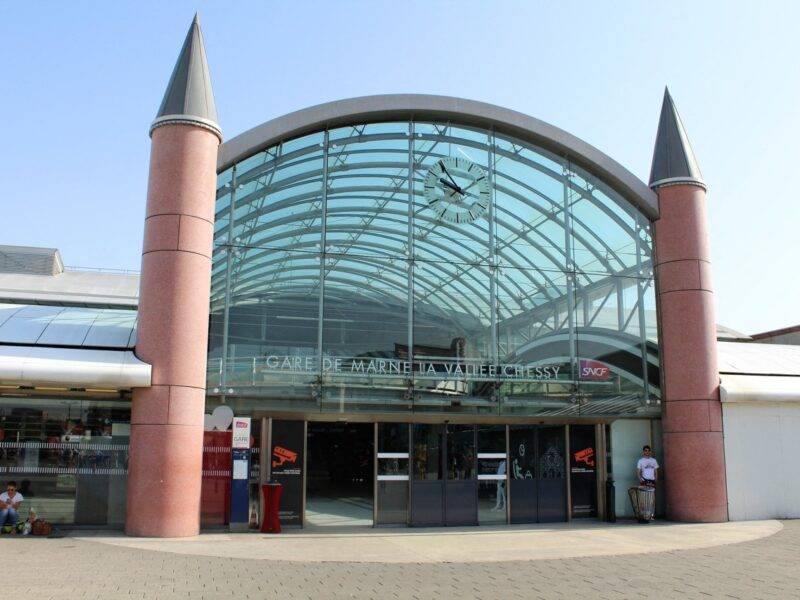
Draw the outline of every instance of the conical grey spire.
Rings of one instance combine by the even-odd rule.
[[[705,184],[690,143],[681,120],[668,89],[665,87],[665,91],[656,139],[649,183],[650,187],[654,190],[660,186],[684,183],[697,185],[705,189]]]
[[[156,118],[151,126],[150,133],[157,127],[170,123],[193,123],[210,129],[221,138],[221,132],[217,120],[217,115],[202,35],[199,23],[199,17],[195,15],[176,63]]]

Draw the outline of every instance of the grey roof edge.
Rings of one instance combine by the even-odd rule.
[[[707,187],[705,183],[683,123],[667,87],[665,87],[654,148],[649,181],[649,185],[654,191],[658,188],[674,185],[695,185],[705,190]]]
[[[650,219],[657,219],[659,215],[657,195],[646,184],[617,162],[599,150],[568,132],[535,118],[513,110],[482,102],[446,96],[415,94],[387,94],[352,98],[325,103],[290,113],[259,125],[227,141],[220,146],[217,168],[220,172],[235,163],[280,141],[329,127],[352,123],[411,118],[418,120],[433,119],[451,120],[466,125],[492,126],[495,130],[535,144],[560,155],[564,155],[613,187]]]
[[[172,72],[155,120],[151,125],[149,132],[151,136],[154,129],[169,124],[178,124],[197,125],[213,132],[222,140],[222,134],[219,125],[209,69],[205,52],[204,43],[198,15],[195,14]]]
[[[670,177],[666,178],[660,179],[651,183],[650,184],[651,189],[655,190],[662,187],[666,187],[676,185],[694,185],[700,187],[705,190],[707,189],[706,183],[702,180],[698,178],[688,177]]]
[[[172,124],[180,124],[197,126],[208,130],[215,134],[221,141],[223,139],[221,130],[216,122],[191,115],[165,115],[155,119],[151,124],[149,132],[151,136],[154,130],[159,127]]]

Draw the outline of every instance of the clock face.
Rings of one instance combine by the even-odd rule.
[[[490,186],[485,171],[466,158],[448,157],[439,160],[429,169],[424,182],[424,193],[430,207],[440,219],[455,223],[470,223],[479,218],[487,209],[490,199]]]

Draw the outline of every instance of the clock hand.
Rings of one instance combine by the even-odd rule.
[[[457,185],[455,181],[446,168],[443,162],[440,159],[439,164],[443,171],[447,176],[456,188],[458,188],[458,189],[460,193],[461,188]]]
[[[465,188],[463,188],[462,192],[466,192],[466,191],[474,186],[479,182],[484,179],[484,176],[482,176],[476,179]]]
[[[450,188],[454,191],[462,195],[463,191],[463,190],[455,184],[451,183],[445,179],[440,177],[439,181],[444,185]]]

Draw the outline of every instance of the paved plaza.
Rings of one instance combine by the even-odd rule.
[[[591,524],[578,526],[517,528],[505,531],[461,530],[437,535],[434,531],[341,533],[292,532],[282,536],[207,534],[191,540],[142,540],[104,533],[75,532],[60,539],[2,538],[0,542],[4,594],[13,598],[383,598],[760,598],[767,599],[800,598],[800,521],[765,521],[741,524],[701,525],[654,524],[650,526]],[[530,560],[502,560],[502,547],[516,536],[510,556],[520,555],[525,545],[546,546],[561,559],[544,558],[533,549]],[[447,561],[436,552],[465,547],[472,554],[476,545],[489,560]],[[376,541],[396,549],[403,561],[374,563],[372,546]],[[353,560],[330,561],[313,547],[339,546],[341,557]],[[273,548],[285,548],[289,560],[254,558],[271,554]],[[415,562],[408,554],[416,548],[426,548]],[[304,547],[310,552],[307,560],[297,560]],[[607,555],[595,554],[602,545]]]

